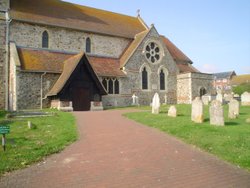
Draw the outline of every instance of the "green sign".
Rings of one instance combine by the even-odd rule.
[[[8,126],[0,126],[0,134],[8,134],[10,131],[10,127]]]

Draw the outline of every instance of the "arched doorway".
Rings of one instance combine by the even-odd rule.
[[[203,87],[201,87],[199,93],[200,93],[200,97],[201,97],[207,93],[206,89]]]

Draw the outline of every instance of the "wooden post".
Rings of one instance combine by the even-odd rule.
[[[2,144],[4,152],[6,149],[6,144],[5,146],[6,140],[5,134],[2,134]]]

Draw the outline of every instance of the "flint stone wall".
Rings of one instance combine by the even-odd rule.
[[[96,54],[96,55],[113,57],[118,58],[123,52],[125,48],[126,48],[130,41],[129,39],[101,35],[74,30],[50,26],[45,26],[25,23],[21,22],[13,21],[11,24],[10,36],[10,40],[15,41],[17,46],[22,46],[36,48],[42,48],[42,32],[47,31],[49,35],[49,49],[64,51],[68,51],[75,52],[85,51],[86,44],[85,41],[88,36],[91,40],[91,54]]]
[[[5,16],[3,13],[0,13],[0,109],[4,109],[5,107],[5,73],[6,55],[6,36],[6,25],[5,20],[3,20]],[[4,3],[3,1],[1,4],[1,6],[3,6],[2,3]]]

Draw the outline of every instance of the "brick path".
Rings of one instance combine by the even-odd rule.
[[[195,187],[216,187],[220,188],[239,187],[250,187],[250,173],[233,166],[222,161],[189,145],[187,145],[178,140],[155,129],[144,126],[127,119],[120,115],[125,111],[104,111],[102,112],[84,112],[74,113],[78,122],[80,135],[80,139],[60,153],[52,156],[40,163],[23,170],[17,171],[0,179],[0,187],[50,188],[63,187],[109,187],[137,187]]]

